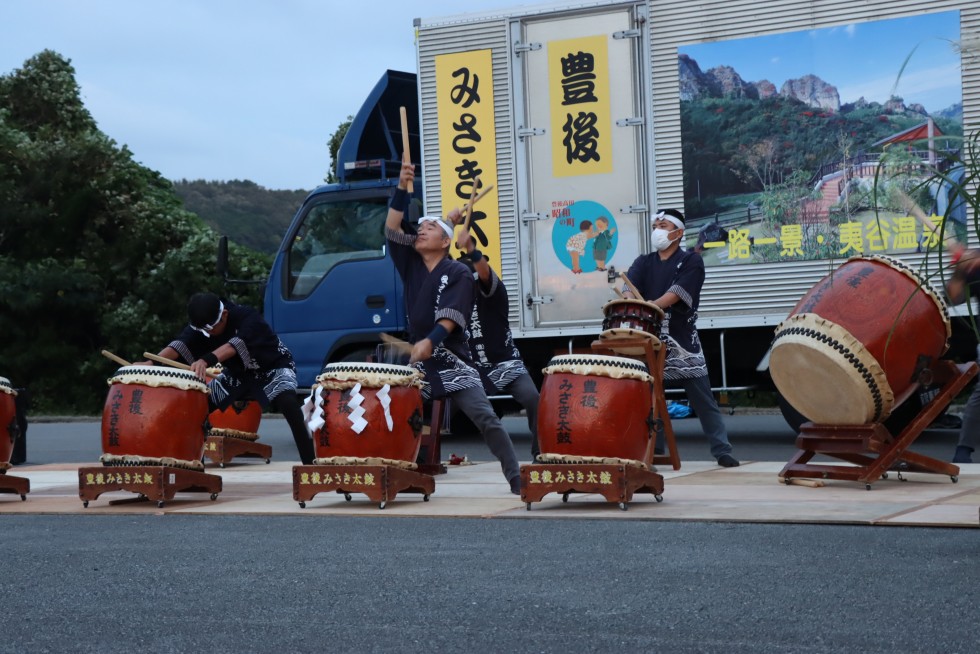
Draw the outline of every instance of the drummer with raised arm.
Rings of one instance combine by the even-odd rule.
[[[665,385],[682,387],[708,438],[711,453],[721,467],[735,467],[740,463],[733,455],[726,428],[719,408],[711,389],[706,365],[696,327],[699,298],[705,275],[704,262],[699,254],[681,247],[685,227],[683,213],[674,209],[667,209],[656,214],[651,221],[653,252],[638,257],[629,268],[627,278],[642,296],[665,311],[660,337],[667,347],[664,375]],[[624,298],[636,298],[628,283],[623,289]],[[664,446],[658,443],[658,450]]]

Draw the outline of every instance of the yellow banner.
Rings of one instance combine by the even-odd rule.
[[[480,188],[495,187],[480,200],[472,214],[471,234],[477,242],[477,246],[489,259],[490,265],[500,272],[500,238],[492,66],[491,49],[442,55],[435,57],[435,65],[442,207],[444,214],[454,207],[461,207],[469,201],[475,180],[479,176]]]
[[[608,36],[595,36],[548,42],[548,70],[551,111],[551,134],[553,173],[555,177],[612,173],[612,143],[609,88]]]

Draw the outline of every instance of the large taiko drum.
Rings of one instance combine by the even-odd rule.
[[[917,388],[921,373],[947,350],[951,329],[946,305],[924,279],[902,262],[884,256],[853,257],[818,283],[801,299],[788,318],[777,327],[770,357],[770,372],[779,391],[792,406],[815,424],[854,425],[881,422]]]
[[[8,379],[0,376],[0,470],[9,462],[12,454],[14,443],[19,434],[19,430],[16,420],[16,413],[15,398],[17,394]]]
[[[653,379],[642,361],[622,357],[598,355],[560,355],[552,358],[544,369],[538,411],[538,436],[541,453],[628,459],[650,463],[653,451],[652,390]]]
[[[623,298],[611,300],[603,306],[604,320],[599,338],[617,353],[633,355],[642,355],[645,351],[642,346],[620,346],[615,341],[629,339],[644,338],[658,343],[664,318],[664,311],[653,303],[641,300]]]
[[[310,400],[313,404],[309,425],[312,432],[316,456],[321,459],[339,457],[371,457],[416,462],[421,442],[422,414],[421,373],[413,367],[390,364],[358,362],[327,364],[318,378]]]
[[[210,434],[214,435],[229,436],[249,440],[257,440],[262,416],[262,408],[258,402],[251,400],[243,400],[234,402],[223,410],[216,409],[209,414],[208,421],[211,427]]]
[[[120,368],[108,381],[110,386],[103,412],[102,433],[103,461],[107,463],[115,461],[117,457],[138,457],[144,459],[174,459],[178,462],[199,464],[204,452],[206,419],[208,415],[208,388],[193,372],[173,368],[134,365]]]

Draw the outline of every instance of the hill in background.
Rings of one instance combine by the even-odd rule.
[[[236,243],[263,253],[273,255],[277,252],[284,234],[294,215],[309,191],[305,190],[270,190],[248,180],[216,181],[194,180],[174,181],[174,189],[188,211],[195,213],[212,229]]]

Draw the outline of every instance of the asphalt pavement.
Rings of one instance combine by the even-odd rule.
[[[974,652],[978,643],[973,617],[980,593],[980,534],[974,529],[611,520],[352,518],[317,512],[293,517],[216,515],[4,515],[0,506],[3,561],[4,628],[0,631],[0,652],[308,652],[315,649],[342,652],[587,652],[610,651],[729,652]],[[45,422],[35,418],[28,430],[28,463],[96,462],[101,451],[98,421]],[[746,460],[786,461],[795,451],[792,431],[775,415],[725,415],[736,454]],[[278,460],[296,459],[295,447],[283,420],[269,417],[259,431]],[[694,419],[674,421],[682,459],[707,459],[707,447]],[[947,460],[957,437],[954,430],[930,430],[911,449]],[[451,436],[443,443],[444,458],[453,452],[486,461],[489,455],[477,436]],[[523,459],[531,447],[526,422],[515,416],[504,420]]]

